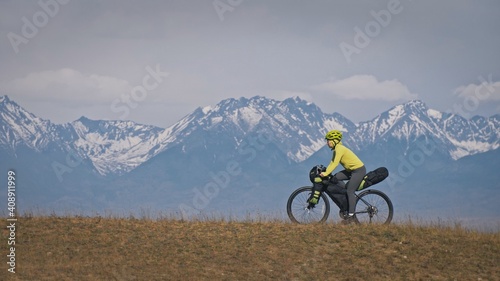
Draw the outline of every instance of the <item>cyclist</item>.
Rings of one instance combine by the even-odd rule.
[[[347,192],[348,206],[348,216],[345,221],[345,223],[349,223],[353,222],[353,218],[355,211],[356,197],[355,192],[366,174],[366,169],[363,162],[348,148],[343,145],[341,141],[343,136],[339,130],[330,130],[325,136],[328,146],[333,152],[332,159],[325,171],[320,173],[318,178],[314,178],[313,195],[308,203],[315,204],[318,202],[321,192],[328,182],[321,179],[327,177],[335,170],[339,163],[343,166],[344,170],[339,172],[334,175],[334,182],[338,181],[349,180],[345,186]]]

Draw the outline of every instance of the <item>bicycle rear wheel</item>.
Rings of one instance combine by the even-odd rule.
[[[287,203],[287,213],[291,221],[295,223],[305,224],[316,223],[321,223],[326,221],[328,217],[330,210],[330,205],[328,199],[324,193],[322,193],[318,203],[313,208],[308,208],[309,203],[307,202],[311,195],[312,191],[312,187],[306,186],[298,189],[293,192],[290,196]]]
[[[358,223],[379,224],[388,224],[391,222],[393,215],[393,206],[391,201],[388,196],[384,193],[380,191],[371,189],[364,191],[358,195],[356,206],[355,217]]]

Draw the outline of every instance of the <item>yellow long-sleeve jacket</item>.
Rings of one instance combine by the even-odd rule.
[[[350,149],[346,147],[340,142],[336,145],[334,151],[333,149],[333,154],[332,159],[324,173],[326,176],[332,173],[338,165],[340,163],[346,170],[351,171],[362,167],[364,164]]]

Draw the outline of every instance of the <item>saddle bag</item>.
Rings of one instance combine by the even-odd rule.
[[[363,179],[358,189],[358,191],[362,190],[368,187],[378,183],[382,181],[388,177],[389,173],[387,168],[383,167],[380,167],[376,169],[367,173]]]

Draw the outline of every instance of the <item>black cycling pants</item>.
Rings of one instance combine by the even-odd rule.
[[[359,168],[351,171],[345,170],[339,172],[335,174],[335,176],[339,182],[345,180],[349,180],[345,186],[347,193],[349,213],[354,213],[355,209],[356,199],[355,192],[358,188],[366,174],[366,170],[365,165]]]

